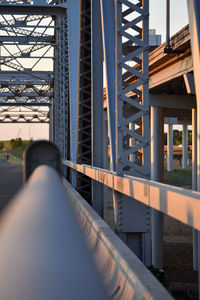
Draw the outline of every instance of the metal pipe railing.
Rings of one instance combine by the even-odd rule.
[[[58,174],[52,167],[45,165],[41,165],[34,170],[26,185],[11,203],[3,215],[0,220],[0,300],[27,300],[46,299],[50,300],[61,299],[85,299],[98,300],[107,299],[100,277],[96,269],[76,219],[70,199],[66,197],[65,193],[62,186],[61,178]]]

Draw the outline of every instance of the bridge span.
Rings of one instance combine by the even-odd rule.
[[[200,101],[200,0],[188,0],[189,24],[169,40],[149,53],[149,0],[143,0],[46,0],[4,0],[0,0],[0,29],[2,33],[0,40],[1,55],[0,62],[0,122],[49,122],[51,145],[45,142],[33,144],[25,163],[25,180],[29,179],[24,188],[1,219],[0,238],[0,296],[1,300],[24,299],[105,299],[109,297],[115,299],[171,299],[170,295],[147,269],[152,266],[157,269],[163,268],[163,247],[162,242],[163,214],[170,216],[192,227],[194,231],[194,269],[199,269],[199,248],[200,212],[199,207],[200,193]],[[163,184],[164,161],[163,150],[163,138],[164,124],[168,125],[168,171],[172,170],[173,124],[183,124],[183,168],[187,167],[188,124],[192,124],[193,131],[192,160],[192,191]],[[103,221],[105,185],[111,189],[114,210],[115,236]],[[65,191],[55,170],[60,173],[62,160]],[[76,223],[70,202],[77,212],[83,233]],[[103,88],[103,64],[105,64],[106,82],[106,98]],[[69,269],[74,271],[74,282],[70,279]],[[85,239],[89,247],[89,254],[86,246],[81,246]],[[56,149],[55,143],[59,149],[61,157]]]

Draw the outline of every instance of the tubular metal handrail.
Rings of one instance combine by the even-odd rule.
[[[66,197],[65,192],[62,186],[61,178],[55,170],[49,166],[45,165],[41,165],[34,170],[26,185],[11,203],[1,218],[0,223],[0,299],[3,300],[27,300],[46,299],[50,300],[61,299],[71,299],[76,300],[85,299],[98,300],[107,299],[100,277],[96,269],[76,219],[70,199]]]

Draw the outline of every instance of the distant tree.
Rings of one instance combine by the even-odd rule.
[[[0,143],[0,148],[1,152],[4,147],[4,144],[1,140]]]
[[[17,138],[15,139],[11,139],[10,141],[10,145],[12,150],[21,150],[23,142],[21,138]]]
[[[167,133],[165,131],[164,136],[164,145],[167,145]]]
[[[188,130],[188,145],[192,145],[192,131],[190,130]]]
[[[174,130],[173,133],[173,144],[176,145],[180,145],[182,142],[182,131],[176,130]]]

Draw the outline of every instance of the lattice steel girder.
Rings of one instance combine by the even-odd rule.
[[[149,14],[149,0],[120,0],[115,2],[116,6],[116,37],[117,35],[116,46],[117,54],[116,61],[117,67],[116,82],[117,86],[116,97],[116,171],[118,175],[128,174],[149,179],[150,171],[150,161],[149,140],[150,136],[149,129],[149,107],[148,84],[149,76],[148,72],[149,34],[148,18]],[[127,197],[115,192],[114,198],[115,216],[116,227],[119,235],[140,258],[147,266],[151,264],[150,256],[151,252],[150,245],[150,209],[144,205],[137,204],[137,201],[132,201]],[[126,82],[124,72],[135,76],[135,81],[131,83]],[[127,102],[132,108],[129,116],[124,115],[124,107]],[[130,54],[125,53],[125,46],[136,46]],[[129,92],[133,95],[130,99]]]
[[[91,74],[91,103],[92,117],[91,115],[92,123],[92,165],[94,166],[103,168],[103,126],[104,122],[103,117],[103,55],[101,21],[101,13],[100,0],[91,0],[91,39],[92,37],[91,46],[92,51],[91,60],[92,65]],[[104,189],[103,185],[95,181],[92,181],[92,205],[96,212],[102,217],[104,212],[104,199],[103,195]]]
[[[54,36],[42,36],[38,37],[32,36],[0,36],[0,42],[14,42],[18,44],[19,45],[25,45],[29,43],[33,43],[35,42],[39,43],[42,42],[53,43],[54,41]]]
[[[68,26],[69,48],[69,99],[70,103],[69,107],[70,111],[70,158],[72,162],[77,162],[77,119],[78,111],[77,113],[78,105],[77,103],[78,99],[78,93],[79,71],[79,63],[78,59],[79,55],[79,47],[80,33],[79,29],[80,25],[80,0],[67,1],[68,21]],[[73,169],[71,172],[71,180],[73,187],[76,187],[76,173]]]
[[[41,13],[42,11],[42,15],[59,16],[65,16],[66,12],[66,8],[61,6],[62,5],[33,5],[19,4],[15,5],[5,4],[0,4],[0,13],[6,15],[6,14],[9,15],[13,14],[18,15],[22,15],[26,14],[26,15],[30,14],[31,15],[41,15]]]
[[[23,97],[34,98],[38,97],[39,99],[40,95],[39,97],[38,93],[33,93],[23,92],[19,94],[21,95],[14,95],[14,93],[4,92],[4,93],[0,91],[0,98],[2,97],[13,98],[14,96],[17,97]],[[45,93],[43,93],[43,95],[41,97],[52,97],[53,95],[53,93],[49,92]]]
[[[60,150],[62,154],[62,158],[66,158],[67,156],[68,129],[68,104],[69,100],[68,85],[69,85],[68,78],[68,34],[67,13],[64,17],[56,17],[56,24],[59,28],[59,31],[56,31],[56,42],[57,46],[55,49],[55,63],[54,61],[55,74],[54,87],[55,91],[53,111],[54,115],[54,139]]]
[[[47,79],[47,82],[52,81],[53,77],[53,72],[49,71],[32,71],[31,74],[23,74],[22,72],[18,71],[7,71],[1,70],[0,73],[0,82],[8,78],[8,80],[17,80],[34,80],[35,82],[35,78],[33,77],[37,77],[40,79],[38,80],[46,81]]]
[[[79,69],[79,83],[78,106],[78,113],[77,146],[77,160],[79,163],[91,165],[92,161],[91,134],[92,127],[91,120],[91,0],[81,0],[80,17],[80,39],[79,62],[80,62]],[[91,179],[81,174],[77,174],[77,189],[84,198],[91,204]]]
[[[0,107],[3,106],[17,106],[15,105],[24,106],[50,106],[53,104],[50,101],[50,99],[43,101],[44,100],[36,101],[34,98],[33,100],[21,101],[22,100],[17,101],[17,100],[13,102],[8,101],[2,102],[4,101],[0,100]]]

